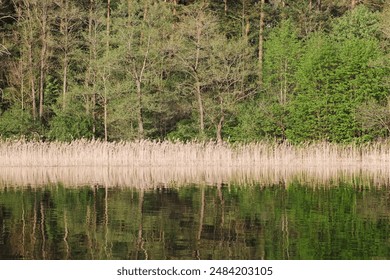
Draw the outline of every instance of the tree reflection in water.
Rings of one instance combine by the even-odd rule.
[[[202,186],[192,185],[170,188],[141,189],[97,186],[68,188],[59,184],[37,188],[2,188],[0,195],[0,259],[374,259],[386,259],[390,257],[390,244],[388,238],[390,231],[390,203],[387,188],[356,187],[350,183],[340,183],[338,187],[316,187],[296,182],[285,185],[225,185],[220,183],[215,186]]]

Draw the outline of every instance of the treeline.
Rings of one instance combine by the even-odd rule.
[[[223,0],[186,0],[103,0],[0,0],[0,135],[4,138],[26,138],[67,141],[79,138],[98,138],[106,140],[159,139],[210,139],[229,141],[286,140],[296,143],[304,141],[359,142],[381,139],[390,136],[389,74],[390,20],[390,3],[385,0],[295,0]]]

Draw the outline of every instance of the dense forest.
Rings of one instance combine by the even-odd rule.
[[[348,142],[363,142],[390,137],[390,1],[384,0],[125,0],[0,0],[0,137],[67,141],[79,138],[110,140],[159,139],[238,141],[277,140],[295,143],[311,141]]]

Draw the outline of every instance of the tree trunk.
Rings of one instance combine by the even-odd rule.
[[[107,95],[108,88],[107,90],[107,83],[106,76],[104,76],[104,90],[103,103],[104,115],[104,140],[107,141],[108,139],[108,131],[107,108],[108,104]]]
[[[48,36],[49,29],[48,28],[48,4],[45,0],[42,4],[42,14],[40,15],[41,19],[41,42],[42,46],[41,47],[40,64],[40,68],[39,91],[39,116],[41,120],[43,119],[44,109],[44,87],[47,71]]]
[[[222,133],[222,129],[224,120],[224,116],[223,114],[220,118],[219,122],[217,126],[217,141],[218,143],[222,143],[223,142]]]
[[[32,46],[30,43],[28,46],[29,65],[29,81],[31,89],[32,107],[32,115],[34,120],[36,120],[36,95],[35,84],[33,68],[33,61]]]
[[[109,44],[110,28],[110,11],[111,7],[110,6],[111,0],[107,0],[107,11],[106,28],[107,42],[106,40],[107,47],[106,45],[107,49],[107,54],[108,54],[110,46]]]
[[[222,129],[224,121],[224,107],[223,98],[220,94],[219,98],[220,100],[220,118],[217,127],[217,141],[218,143],[222,143],[223,142],[222,133]]]
[[[264,12],[265,0],[261,0],[260,5],[260,15],[259,32],[259,36],[258,55],[258,68],[259,85],[262,86],[263,82],[263,43],[264,39],[263,36],[264,30],[265,14]]]
[[[143,139],[144,137],[143,116],[142,115],[142,95],[141,82],[139,81],[136,82],[137,92],[137,112],[138,130],[138,137],[139,139]]]
[[[196,97],[198,102],[200,119],[200,128],[199,132],[202,139],[204,136],[204,111],[202,97],[200,81],[198,77],[197,71],[198,71],[200,56],[200,50],[201,46],[200,46],[202,31],[202,27],[201,23],[197,22],[196,24],[197,28],[196,33],[196,53],[194,70],[196,78],[195,85],[195,89]]]
[[[108,139],[108,124],[107,120],[108,108],[108,92],[107,85],[108,81],[106,79],[110,74],[110,69],[107,69],[108,74],[106,76],[106,72],[105,70],[103,74],[104,78],[104,105],[103,103],[104,111],[104,138],[106,142]],[[110,36],[110,8],[111,10],[110,4],[110,0],[107,0],[107,8],[106,29],[106,37],[107,35],[106,42],[106,56],[108,56],[110,51],[110,44],[109,40]]]
[[[63,110],[65,110],[66,104],[67,82],[68,68],[68,64],[69,42],[69,22],[68,13],[69,5],[68,0],[64,0],[62,4],[62,11],[61,24],[60,29],[64,37],[63,46],[63,83],[62,87],[63,95]]]
[[[91,105],[88,105],[89,101],[87,97],[86,110],[88,114],[91,110],[92,120],[92,135],[94,140],[96,133],[96,93],[95,89],[96,73],[92,71],[92,61],[96,61],[97,57],[96,45],[97,41],[96,32],[96,23],[94,17],[94,10],[95,0],[90,0],[89,5],[88,31],[89,53],[89,57],[88,68],[86,72],[85,81],[85,87],[88,88],[92,85],[92,91],[91,102],[90,100]],[[88,107],[91,106],[91,108]]]
[[[66,105],[66,101],[67,85],[67,81],[68,63],[68,59],[66,51],[64,54],[63,69],[63,102],[62,107],[63,105],[63,112],[65,109]]]
[[[204,113],[203,102],[202,97],[200,84],[199,80],[197,80],[195,86],[196,97],[198,102],[199,110],[200,124],[200,128],[199,132],[201,137],[203,138],[204,134]]]
[[[32,25],[33,18],[32,17],[30,5],[28,1],[24,3],[26,7],[27,19],[27,24],[28,28],[26,36],[26,42],[28,50],[28,71],[30,88],[31,92],[32,106],[32,115],[34,120],[36,120],[36,111],[37,113],[36,104],[36,95],[35,82],[34,73],[33,68],[34,70],[33,48],[33,43],[34,35]]]

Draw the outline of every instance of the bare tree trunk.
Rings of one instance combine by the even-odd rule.
[[[242,3],[242,16],[241,14],[242,20],[242,35],[245,40],[248,40],[249,33],[250,27],[249,17],[246,13],[246,0],[243,0]]]
[[[220,118],[217,127],[217,141],[218,143],[222,143],[223,142],[222,133],[222,129],[224,121],[224,112],[223,103],[223,99],[220,95]]]
[[[134,65],[133,70],[133,75],[135,79],[137,90],[137,110],[138,132],[138,138],[143,140],[144,136],[143,115],[142,110],[143,106],[142,105],[142,86],[144,74],[147,64],[147,62],[149,54],[151,39],[151,35],[149,33],[148,38],[147,45],[143,60],[143,63],[139,73]],[[146,17],[146,13],[145,11],[145,15]]]
[[[202,138],[204,135],[204,128],[205,130],[204,121],[204,113],[203,102],[202,97],[200,84],[199,80],[197,80],[195,86],[197,101],[198,101],[200,120],[200,130],[199,132]]]
[[[138,130],[138,137],[139,139],[143,139],[144,137],[143,116],[142,109],[142,95],[141,82],[137,80],[136,82],[137,92],[137,112]]]
[[[63,48],[63,83],[62,87],[63,91],[63,110],[65,110],[66,104],[67,82],[68,68],[68,64],[69,42],[69,22],[68,13],[69,5],[68,0],[64,0],[62,4],[62,12],[60,29],[64,37]]]
[[[107,84],[108,82],[106,78],[105,73],[103,74],[104,92],[103,100],[104,118],[104,140],[107,141],[108,139],[108,122],[107,115],[108,117],[107,108],[108,103],[107,96],[107,91],[108,93]]]
[[[96,113],[95,109],[96,105],[96,91],[95,87],[96,73],[92,71],[92,61],[96,61],[97,57],[96,42],[97,44],[96,27],[96,23],[94,17],[95,0],[90,0],[89,14],[88,23],[88,30],[89,52],[89,57],[88,68],[86,72],[85,83],[86,88],[92,86],[91,106],[90,110],[92,115],[92,134],[94,140],[96,133]],[[88,102],[86,108],[87,113],[89,113],[89,107]]]
[[[224,116],[222,115],[220,118],[217,128],[217,141],[218,143],[222,143],[223,142],[222,133],[222,129],[224,120]]]
[[[30,88],[31,92],[32,106],[32,115],[34,120],[36,120],[36,94],[35,83],[34,74],[33,67],[34,69],[33,48],[33,43],[34,35],[32,25],[32,15],[30,5],[28,1],[25,1],[24,4],[26,8],[27,18],[27,25],[28,31],[27,29],[28,34],[26,34],[26,43],[28,50],[28,71]]]
[[[48,24],[48,5],[47,1],[43,1],[42,6],[42,12],[40,16],[41,18],[41,41],[42,47],[41,45],[40,68],[39,91],[39,116],[41,120],[43,119],[44,109],[44,87],[47,71],[48,36],[49,29]]]
[[[196,97],[198,101],[200,120],[200,130],[199,132],[201,137],[203,138],[204,134],[204,111],[202,97],[200,81],[197,74],[198,68],[199,67],[200,51],[201,46],[200,45],[201,41],[202,29],[202,23],[198,22],[196,24],[197,28],[196,35],[196,50],[195,65],[194,69],[196,77],[196,81],[195,86]]]
[[[66,101],[67,85],[67,81],[68,63],[68,58],[66,53],[64,54],[63,69],[63,110],[65,110],[66,105]]]
[[[259,32],[258,59],[258,67],[259,85],[261,86],[263,83],[263,43],[264,39],[263,35],[264,31],[265,13],[264,12],[265,0],[261,0],[260,5],[260,15]]]
[[[34,120],[36,120],[36,95],[35,84],[33,68],[33,62],[32,45],[30,44],[28,45],[28,49],[29,67],[29,81],[31,89],[32,107],[32,115]]]
[[[106,31],[107,41],[106,40],[107,47],[106,45],[107,49],[107,54],[109,51],[110,47],[109,43],[110,29],[110,14],[111,4],[111,0],[107,0],[107,10],[106,27]]]
[[[108,81],[106,79],[106,73],[102,74],[105,76],[104,81],[104,102],[103,106],[104,110],[104,138],[106,142],[108,139],[108,130],[107,115],[108,107],[107,109],[108,103],[108,92],[107,85]],[[109,40],[110,34],[110,12],[111,6],[110,8],[111,1],[107,0],[107,7],[106,28],[106,37],[107,35],[106,44],[106,56],[108,56],[110,51],[110,44]],[[110,75],[109,71],[111,70],[107,69],[108,73],[107,77]]]

